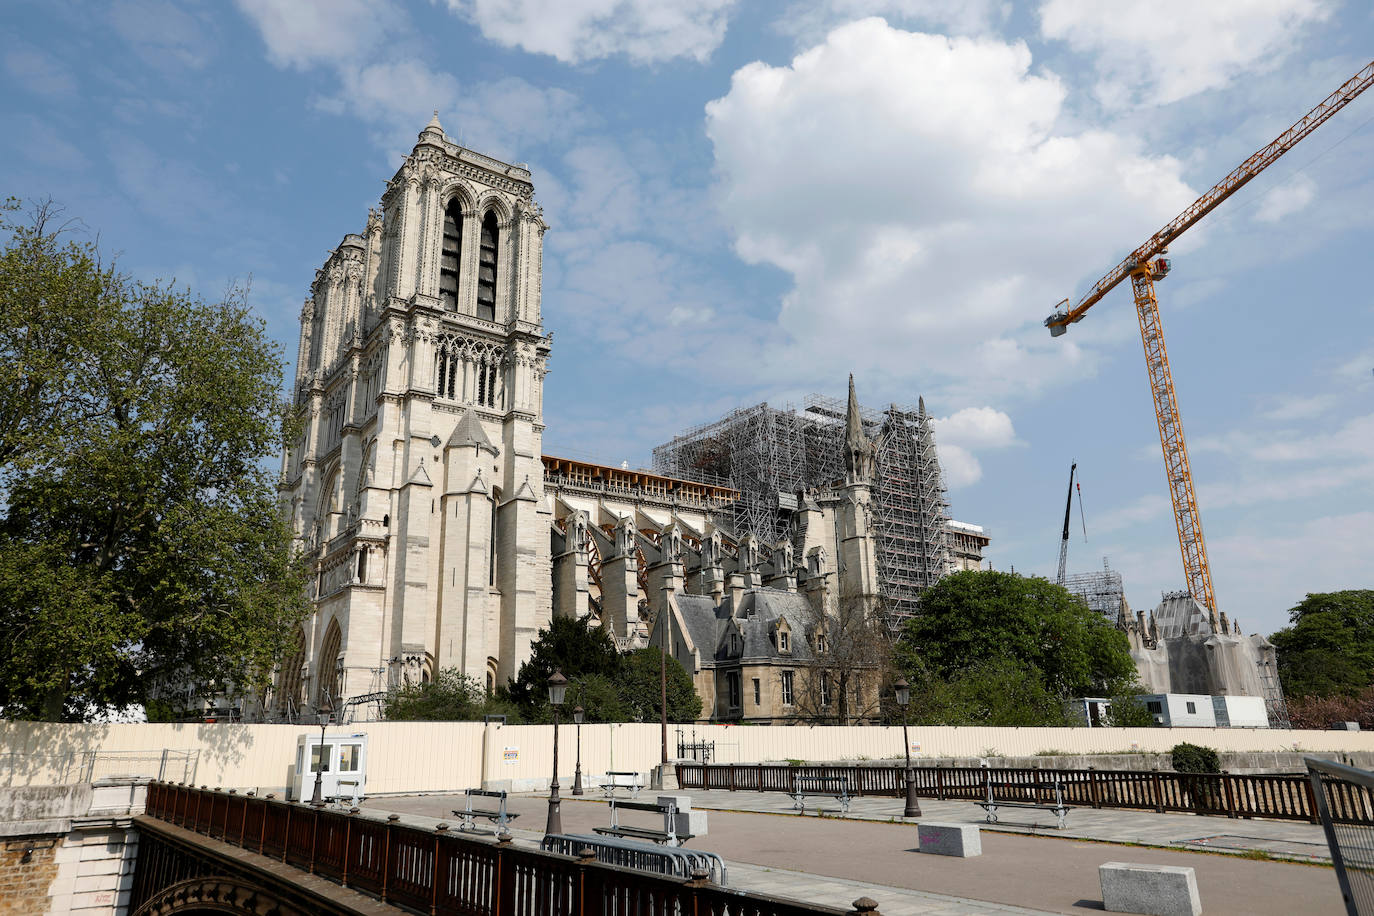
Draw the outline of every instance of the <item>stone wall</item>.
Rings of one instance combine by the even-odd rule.
[[[0,853],[0,916],[35,916],[49,912],[48,890],[57,874],[58,868],[55,855],[59,848],[58,837],[6,837]]]
[[[133,879],[138,836],[131,826],[132,817],[143,810],[147,779],[115,778],[88,784],[0,789],[0,886],[0,916],[23,914],[114,914],[126,910]]]

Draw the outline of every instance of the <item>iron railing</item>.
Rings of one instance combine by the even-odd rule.
[[[119,776],[149,777],[166,781],[190,781],[195,779],[199,750],[165,750],[158,751],[130,751],[86,750],[47,754],[10,753],[0,754],[0,786],[59,785],[90,782],[100,779]]]
[[[1374,832],[1368,820],[1355,821],[1346,816],[1351,810],[1367,803],[1374,788],[1374,773],[1356,768],[1307,757],[1309,783],[1325,831],[1334,866],[1348,913],[1352,916],[1374,914]]]
[[[619,916],[630,913],[648,916],[852,916],[852,912],[710,885],[703,870],[690,879],[642,872],[600,863],[592,856],[577,857],[515,846],[511,841],[452,835],[443,824],[433,830],[401,825],[394,814],[385,821],[295,803],[155,781],[148,789],[145,815],[295,866],[386,902],[428,914]],[[137,875],[130,904],[131,911],[160,890]],[[872,913],[877,905],[862,897],[853,912]]]
[[[1182,812],[1238,818],[1269,818],[1320,822],[1312,784],[1305,774],[1194,774],[1152,770],[1148,771],[1077,769],[954,767],[915,767],[914,776],[918,795],[939,799],[983,799],[990,778],[1002,799],[1014,799],[1020,791],[1031,801],[1035,785],[1058,780],[1063,786],[1065,804],[1078,807],[1135,809],[1159,812]],[[903,796],[904,769],[896,766],[802,766],[745,764],[677,764],[678,788],[795,792],[798,777],[847,777],[851,796]],[[1351,783],[1326,799],[1337,823],[1374,826],[1374,789]]]

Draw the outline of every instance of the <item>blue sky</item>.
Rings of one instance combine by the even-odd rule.
[[[839,396],[851,370],[866,404],[925,402],[935,416],[954,517],[988,527],[996,567],[1053,575],[1068,465],[1079,461],[1089,541],[1075,534],[1069,569],[1084,572],[1110,557],[1135,608],[1184,583],[1129,291],[1119,288],[1058,341],[1039,324],[1059,299],[1082,291],[1211,184],[1370,61],[1374,7],[1354,0],[1129,0],[732,2],[728,0],[385,0],[78,3],[12,0],[3,11],[0,175],[5,195],[56,198],[139,276],[173,278],[210,297],[251,276],[254,302],[290,355],[294,354],[300,304],[326,252],[356,230],[434,108],[451,136],[477,150],[530,164],[548,222],[543,313],[556,341],[545,401],[546,452],[647,466],[653,445],[741,404],[799,402],[809,391]],[[1374,300],[1368,278],[1374,223],[1374,91],[1357,100],[1173,247],[1174,272],[1158,289],[1220,605],[1250,632],[1271,632],[1305,592],[1374,585]]]

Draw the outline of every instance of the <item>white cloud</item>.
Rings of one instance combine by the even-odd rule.
[[[90,168],[89,160],[78,145],[74,144],[49,122],[31,115],[24,114],[10,117],[7,144],[19,151],[32,162],[44,164],[55,169],[74,171],[84,171]]]
[[[948,488],[957,489],[974,483],[982,478],[982,466],[974,453],[978,451],[1000,449],[1019,444],[1011,418],[1006,413],[990,407],[972,407],[959,410],[948,418],[932,418],[945,483]]]
[[[1361,511],[1313,518],[1290,528],[1253,529],[1208,540],[1219,604],[1248,631],[1268,633],[1286,623],[1282,613],[1310,593],[1368,587],[1368,548],[1374,541],[1374,512]]]
[[[990,407],[963,408],[947,418],[938,418],[933,421],[940,443],[948,441],[975,448],[1003,448],[1018,443],[1011,418],[1005,413]]]
[[[884,17],[890,24],[907,26],[916,25],[938,28],[951,34],[979,34],[987,31],[1010,15],[1012,4],[998,0],[964,0],[954,3],[943,0],[815,0],[811,2],[793,2],[774,25],[778,31],[795,37],[800,44],[810,45],[822,40],[827,32],[836,26],[849,21],[874,16]]]
[[[1093,55],[1100,80],[1095,90],[1100,100],[1111,108],[1131,104],[1164,105],[1207,90],[1224,87],[1243,72],[1276,67],[1295,46],[1303,28],[1329,18],[1336,0],[1159,0],[1107,3],[1096,0],[1046,0],[1039,9],[1042,36],[1065,41],[1075,50]]]
[[[1291,395],[1280,396],[1273,405],[1261,413],[1262,418],[1280,421],[1292,421],[1312,418],[1331,410],[1338,400],[1335,394],[1323,393],[1309,396]]]
[[[755,62],[735,72],[729,93],[707,105],[707,129],[716,157],[718,204],[745,261],[775,265],[791,274],[794,286],[780,304],[781,341],[765,354],[758,372],[780,378],[842,373],[860,351],[887,377],[910,382],[919,374],[927,394],[945,385],[946,403],[1034,392],[1047,384],[1090,372],[1094,356],[1079,347],[1101,333],[1085,323],[1068,338],[1051,341],[1039,322],[1059,300],[1196,197],[1180,178],[1177,160],[1142,156],[1129,138],[1099,130],[1069,133],[1057,129],[1066,90],[1054,74],[1033,71],[1025,44],[909,33],[870,18],[841,28],[782,68]]]
[[[1130,528],[1166,515],[1172,511],[1170,500],[1162,494],[1156,492],[1141,496],[1126,505],[1111,509],[1094,520],[1093,530],[1100,534]]]
[[[257,26],[267,46],[269,58],[275,66],[304,69],[323,63],[354,65],[361,53],[377,45],[390,34],[405,26],[404,12],[387,0],[237,0],[238,6]]]
[[[565,63],[573,64],[622,55],[639,64],[684,58],[705,62],[723,39],[734,0],[675,0],[669,4],[656,0],[447,0],[450,8],[476,25],[487,39],[507,47],[517,47],[529,53],[549,55]]]
[[[19,47],[5,53],[3,61],[5,71],[16,83],[37,94],[50,97],[70,97],[77,88],[76,79],[64,64],[47,53],[31,47]]]
[[[1374,413],[1350,418],[1337,429],[1321,432],[1306,430],[1255,430],[1252,426],[1220,436],[1200,437],[1193,443],[1193,450],[1199,452],[1215,452],[1234,457],[1263,462],[1308,462],[1327,461],[1338,458],[1368,458],[1374,461]]]
[[[944,482],[948,489],[958,489],[975,483],[982,478],[983,472],[981,464],[973,454],[960,446],[941,442],[937,445]]]
[[[1317,189],[1316,182],[1304,175],[1298,175],[1293,179],[1270,190],[1259,203],[1255,218],[1259,222],[1276,223],[1285,217],[1303,209],[1314,199]]]
[[[520,158],[528,144],[564,137],[590,120],[573,94],[559,88],[543,89],[516,77],[463,85],[449,72],[431,67],[415,49],[418,38],[403,10],[387,0],[238,0],[240,9],[260,31],[273,65],[304,70],[322,66],[336,72],[339,92],[316,99],[316,108],[330,113],[351,115],[374,127],[373,139],[393,157],[407,153],[432,111],[438,110],[449,137],[499,157]]]
[[[109,9],[109,18],[114,30],[131,45],[144,61],[155,68],[164,69],[171,63],[194,69],[202,68],[214,51],[214,45],[195,16],[165,0],[121,0]]]

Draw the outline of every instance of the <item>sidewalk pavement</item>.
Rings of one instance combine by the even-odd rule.
[[[830,816],[837,803],[824,804],[825,816],[797,815],[783,794],[685,790],[696,808],[711,810],[708,834],[691,840],[690,847],[720,854],[727,862],[732,887],[847,909],[859,895],[876,899],[884,916],[970,916],[976,914],[1101,912],[1098,866],[1110,860],[1194,867],[1207,916],[1275,913],[1338,914],[1345,912],[1333,871],[1328,867],[1166,849],[1113,845],[1110,838],[1053,835],[1059,831],[1026,827],[984,831],[982,857],[965,859],[919,855],[913,823],[901,823],[901,799],[856,799],[848,819]],[[1104,820],[1082,818],[1078,828],[1097,834],[1191,838],[1228,835],[1238,822],[1220,818],[1095,810]],[[405,821],[431,827],[465,804],[462,794],[369,798],[364,811],[401,814]],[[606,804],[599,797],[562,797],[563,832],[588,833],[609,822]],[[538,845],[548,804],[543,795],[511,796],[509,809],[522,815],[516,841]],[[983,812],[970,802],[921,801],[927,820],[979,822]],[[1247,828],[1306,827],[1272,822],[1240,822]],[[1174,819],[1177,823],[1134,822],[1140,817]],[[1042,812],[1020,811],[1028,825]],[[1132,815],[1114,828],[1112,815]],[[624,822],[640,822],[627,811]]]
[[[1028,809],[1001,809],[998,824],[987,824],[983,810],[972,800],[938,800],[923,798],[919,802],[926,819],[979,825],[986,831],[1029,834],[1168,848],[1187,848],[1254,856],[1261,852],[1273,858],[1304,862],[1330,863],[1330,853],[1322,826],[1300,821],[1207,817],[1190,814],[1076,807],[1067,814],[1065,830],[1058,830],[1053,812]],[[780,792],[684,789],[675,791],[691,795],[695,808],[797,814],[792,797]],[[900,798],[866,796],[852,798],[847,818],[863,820],[900,821],[905,801]],[[842,816],[838,802],[827,799],[807,799],[806,816]]]

